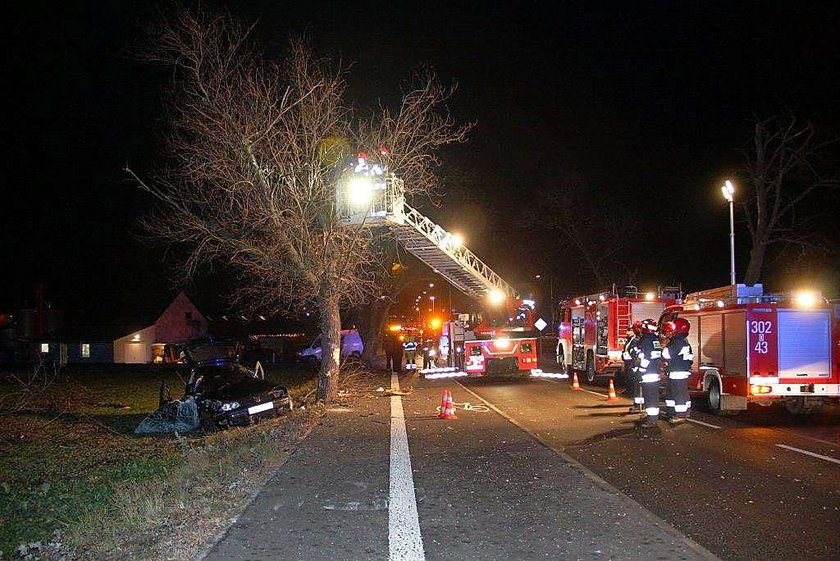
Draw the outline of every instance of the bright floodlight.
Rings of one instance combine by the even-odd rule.
[[[725,185],[721,188],[723,195],[727,201],[732,202],[734,196],[735,190],[734,186],[730,180],[726,180]]]
[[[373,181],[370,177],[362,176],[355,176],[348,182],[348,199],[351,204],[358,207],[366,207],[371,204],[373,196]]]
[[[655,294],[654,292],[647,292],[645,295],[645,300],[650,301],[654,300],[656,295]]]
[[[505,295],[502,291],[494,289],[494,290],[489,291],[488,295],[488,299],[491,304],[496,305],[503,303],[505,299]]]
[[[808,290],[797,291],[794,295],[794,300],[797,306],[807,308],[815,307],[818,301],[818,297],[816,293],[812,291]]]

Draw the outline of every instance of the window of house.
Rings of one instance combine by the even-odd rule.
[[[49,344],[47,343],[41,343],[40,347],[41,351],[41,353],[49,353]]]
[[[81,357],[84,358],[90,358],[90,344],[85,343],[81,343]]]

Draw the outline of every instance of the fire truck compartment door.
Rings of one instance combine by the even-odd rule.
[[[655,320],[659,318],[666,305],[660,302],[654,302],[640,301],[638,302],[631,302],[631,323],[634,321],[641,321],[650,318]]]
[[[829,310],[778,310],[778,361],[779,377],[783,379],[824,378],[830,377],[831,338],[830,333],[831,324]]]

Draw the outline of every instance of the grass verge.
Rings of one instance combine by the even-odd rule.
[[[252,427],[211,434],[182,437],[135,437],[132,432],[143,417],[157,408],[160,382],[165,379],[172,388],[183,387],[182,376],[176,371],[79,374],[54,385],[24,412],[0,417],[0,556],[10,555],[20,543],[46,542],[58,529],[79,555],[98,558],[120,557],[140,541],[148,546],[141,558],[169,558],[192,542],[188,538],[157,556],[152,541],[166,543],[166,532],[188,524],[201,534],[219,523],[210,511],[226,512],[224,506],[236,503],[251,485],[282,462],[290,449],[317,417],[318,411],[295,412],[282,418]],[[297,403],[317,385],[314,372],[301,369],[270,371],[267,376],[287,386]],[[137,529],[146,536],[138,539],[132,530]],[[190,521],[198,513],[203,517]]]

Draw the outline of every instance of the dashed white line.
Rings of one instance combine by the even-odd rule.
[[[704,426],[715,429],[722,429],[723,427],[708,423],[694,419],[690,418],[685,419],[689,422]]]
[[[776,444],[777,447],[800,453],[806,455],[821,459],[827,461],[837,464],[840,464],[840,459],[838,459],[820,454],[805,450],[782,444]]]
[[[403,407],[400,396],[391,395],[390,469],[389,504],[389,560],[416,561],[425,559],[419,522]],[[391,375],[391,389],[399,392],[399,382],[396,374]]]

